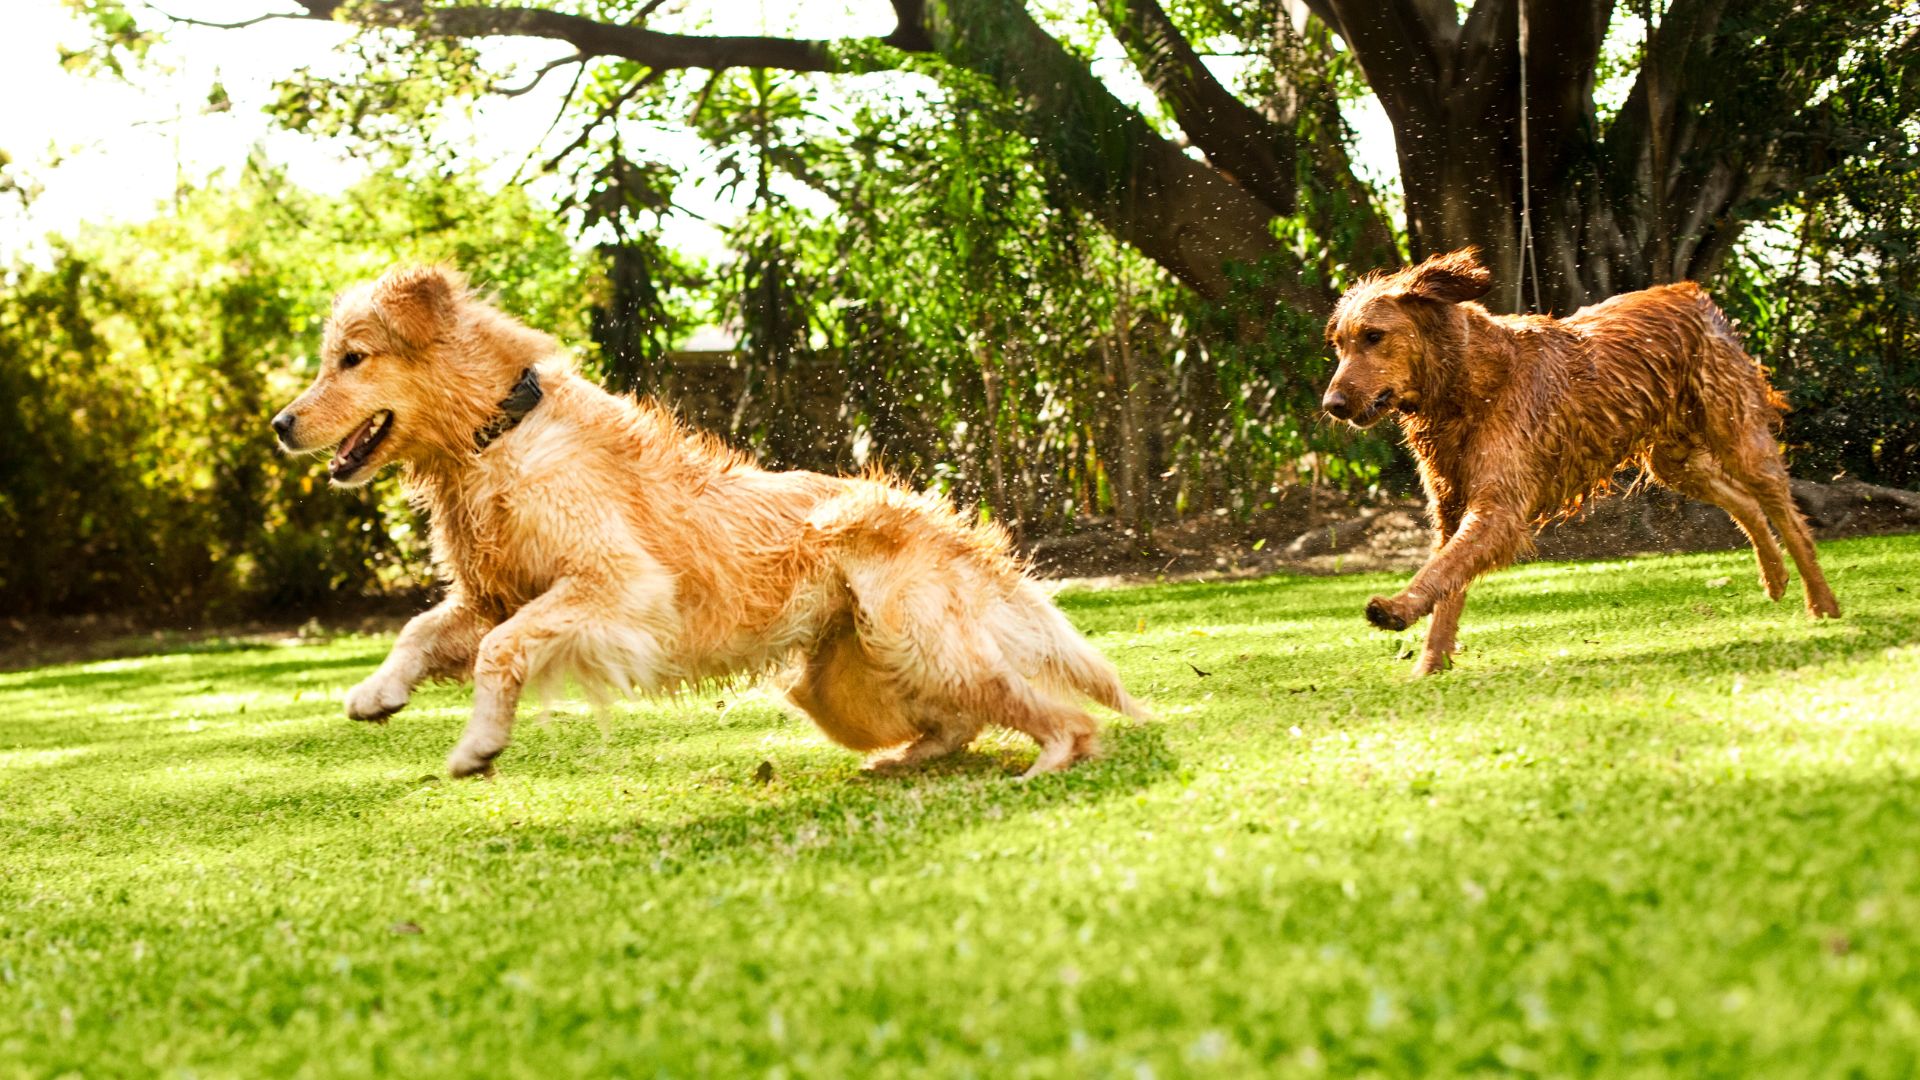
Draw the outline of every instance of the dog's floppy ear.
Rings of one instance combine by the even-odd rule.
[[[1492,286],[1492,275],[1479,261],[1477,248],[1469,247],[1433,257],[1403,272],[1404,278],[1403,292],[1407,295],[1442,303],[1458,303],[1478,299],[1487,294]]]
[[[398,267],[383,275],[374,285],[373,301],[381,316],[393,333],[410,346],[423,347],[432,343],[452,316],[456,299],[465,286],[465,280],[457,273],[440,265]]]

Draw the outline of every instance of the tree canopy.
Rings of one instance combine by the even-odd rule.
[[[299,0],[297,18],[343,21],[412,39],[410,73],[445,76],[448,44],[494,37],[547,38],[576,50],[564,63],[593,64],[613,111],[644,108],[643,93],[687,69],[855,73],[891,68],[982,77],[1019,104],[1004,116],[1042,155],[1063,199],[1205,298],[1222,301],[1249,280],[1260,296],[1320,315],[1348,270],[1394,262],[1397,230],[1413,257],[1475,243],[1507,286],[1538,280],[1506,304],[1561,311],[1610,292],[1717,273],[1748,222],[1863,152],[1863,137],[1838,105],[1862,89],[1862,71],[1882,62],[1910,68],[1920,28],[1897,0],[1556,0],[1237,0],[1116,0],[1089,5],[1154,94],[1153,116],[1124,101],[1093,70],[1083,34],[1050,32],[1021,0],[892,0],[893,31],[855,40],[710,35],[653,28],[668,6],[654,0],[439,4],[421,0]],[[1356,79],[1375,95],[1395,130],[1404,219],[1392,220],[1353,169],[1341,131],[1339,96]],[[1208,54],[1252,61],[1242,86],[1222,81]],[[1286,242],[1287,220],[1321,240],[1321,252]]]

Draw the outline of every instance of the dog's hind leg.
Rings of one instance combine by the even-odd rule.
[[[852,617],[843,614],[834,621],[804,661],[797,678],[786,690],[788,699],[810,717],[822,731],[839,744],[860,752],[879,750],[923,739],[926,733],[913,719],[899,687],[870,659],[855,632]]]
[[[1758,448],[1748,451],[1746,460],[1734,466],[1747,474],[1739,477],[1778,530],[1802,577],[1807,612],[1815,618],[1840,616],[1840,609],[1818,562],[1811,532],[1793,500],[1786,470],[1770,437],[1756,436],[1765,442],[1763,458]]]
[[[1787,468],[1771,429],[1779,414],[1753,361],[1728,342],[1715,359],[1720,376],[1705,379],[1701,385],[1706,425],[1705,440],[1730,479],[1745,491],[1771,521],[1802,577],[1808,613],[1816,618],[1839,616],[1840,609],[1819,565],[1811,532],[1792,498]]]
[[[932,688],[927,704],[949,707],[955,715],[954,723],[972,725],[976,731],[981,721],[989,721],[1022,732],[1035,740],[1041,751],[1021,779],[1065,769],[1093,752],[1097,743],[1096,726],[1090,714],[1045,692],[980,647],[992,645],[975,635],[960,635],[977,638],[954,651],[968,655],[965,660],[947,669],[948,675]]]
[[[1742,484],[1729,474],[1721,462],[1704,447],[1688,445],[1662,448],[1647,457],[1646,466],[1658,481],[1690,497],[1711,503],[1725,510],[1748,539],[1755,552],[1763,587],[1770,599],[1777,601],[1785,594],[1786,568],[1762,507]]]
[[[922,718],[920,725],[922,732],[914,741],[900,748],[872,755],[862,767],[870,771],[889,771],[909,768],[950,755],[966,747],[977,737],[983,725],[975,717],[960,715],[934,717],[929,715]]]
[[[405,706],[414,688],[427,678],[470,677],[477,647],[490,623],[455,591],[436,606],[410,620],[402,630],[390,653],[377,670],[347,693],[344,703],[348,717],[358,721],[382,722]]]
[[[1020,779],[1030,779],[1046,773],[1061,771],[1093,753],[1097,744],[1096,726],[1091,716],[1081,709],[1038,691],[1031,683],[1016,674],[1010,674],[965,686],[961,695],[968,712],[992,717],[994,721],[1029,735],[1039,744],[1040,753]]]
[[[1839,616],[1840,609],[1819,565],[1811,532],[1793,500],[1787,469],[1771,433],[1758,420],[1742,424],[1736,418],[1742,414],[1728,410],[1709,411],[1709,434],[1717,458],[1732,482],[1743,488],[1770,520],[1793,559],[1804,584],[1806,609],[1814,618]],[[1784,568],[1780,574],[1784,590]]]

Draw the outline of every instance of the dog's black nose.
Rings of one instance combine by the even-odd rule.
[[[1338,389],[1330,389],[1323,398],[1322,405],[1324,410],[1331,415],[1342,420],[1350,418],[1351,408],[1346,395]]]
[[[278,414],[272,419],[271,426],[278,437],[283,441],[289,440],[296,421],[295,417],[291,412],[283,411]]]

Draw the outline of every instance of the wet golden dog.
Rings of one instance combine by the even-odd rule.
[[[1785,593],[1786,570],[1767,521],[1778,529],[1803,578],[1807,609],[1814,617],[1837,616],[1840,610],[1817,562],[1811,534],[1791,498],[1786,468],[1775,440],[1782,404],[1720,310],[1691,282],[1623,294],[1560,319],[1543,316],[1496,316],[1474,301],[1489,292],[1491,277],[1470,248],[1362,280],[1345,293],[1327,324],[1327,341],[1340,360],[1322,405],[1332,415],[1363,428],[1390,413],[1396,416],[1416,457],[1437,533],[1436,551],[1402,593],[1367,604],[1368,621],[1394,631],[1434,614],[1415,674],[1438,672],[1448,664],[1469,582],[1508,563],[1530,546],[1533,528],[1603,490],[1618,470],[1636,464],[1647,478],[1726,509],[1755,547],[1764,589],[1776,601]]]
[[[349,717],[384,721],[425,678],[472,677],[476,696],[470,723],[447,763],[455,776],[483,772],[506,746],[523,687],[575,679],[592,694],[664,691],[713,679],[787,669],[789,698],[835,740],[886,766],[920,762],[963,748],[990,722],[1029,734],[1041,747],[1028,775],[1064,768],[1093,751],[1096,726],[1078,703],[1081,694],[1127,715],[1141,715],[1108,662],[1087,644],[1010,556],[1002,532],[968,525],[945,501],[912,493],[882,479],[764,471],[712,439],[686,431],[663,409],[609,394],[575,372],[553,342],[474,296],[460,275],[438,268],[403,268],[341,294],[326,328],[321,374],[272,424],[288,451],[337,447],[328,468],[336,485],[361,485],[387,464],[402,463],[410,492],[430,518],[434,556],[449,589],[445,601],[408,623],[385,662],[345,697]]]

